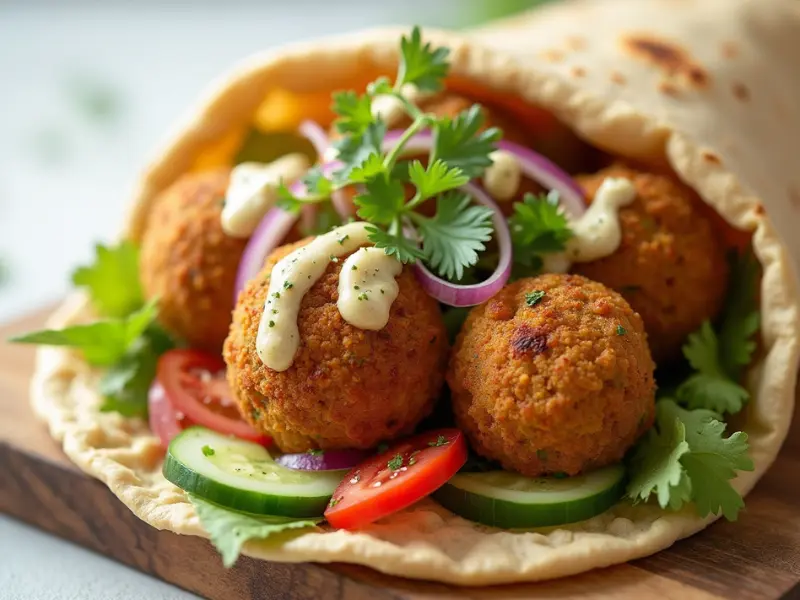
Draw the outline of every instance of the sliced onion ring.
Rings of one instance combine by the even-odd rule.
[[[314,121],[306,120],[299,125],[298,129],[299,133],[308,139],[314,147],[317,154],[317,159],[320,163],[327,164],[334,164],[336,161],[325,163],[325,153],[331,145],[330,139],[328,135],[320,125]],[[342,190],[336,190],[331,195],[332,204],[338,215],[345,221],[354,215],[354,208],[347,196]],[[316,212],[315,206],[311,206],[304,213],[304,217],[310,220]]]
[[[323,155],[330,145],[329,137],[322,127],[314,121],[308,120],[304,120],[298,127],[298,131],[301,135],[309,140],[317,153],[317,160],[321,162],[324,161]]]
[[[277,463],[284,467],[295,470],[312,471],[324,471],[350,469],[358,465],[371,455],[369,451],[353,450],[331,450],[318,453],[283,454],[275,459]]]
[[[518,158],[521,169],[525,176],[549,189],[558,192],[561,205],[575,218],[583,214],[586,209],[583,192],[575,180],[549,159],[523,146],[509,141],[501,140],[497,145],[501,149],[513,154]],[[420,152],[429,151],[433,144],[433,137],[431,131],[425,131],[414,136],[406,145],[406,149],[410,152]],[[384,138],[383,149],[387,151],[393,148],[403,133],[400,129],[387,132]]]
[[[498,205],[480,188],[473,184],[469,183],[460,188],[468,193],[479,203],[493,210],[493,221],[496,239],[500,256],[497,267],[490,277],[481,283],[472,285],[464,285],[454,284],[438,277],[430,271],[419,260],[414,265],[417,277],[425,291],[440,302],[444,304],[456,307],[466,307],[481,304],[499,292],[506,283],[511,275],[512,260],[512,248],[511,237],[507,222]]]
[[[276,247],[280,245],[299,217],[278,207],[273,207],[261,221],[252,235],[243,253],[238,268],[235,283],[234,303],[238,298],[239,293],[247,283],[251,279],[262,269],[266,258]]]

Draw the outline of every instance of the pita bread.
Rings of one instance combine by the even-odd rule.
[[[752,231],[754,248],[763,267],[761,355],[746,379],[754,398],[743,416],[756,468],[734,480],[740,493],[749,491],[776,457],[791,419],[798,359],[798,292],[792,261],[800,262],[800,236],[793,235],[792,224],[800,215],[800,174],[792,163],[800,149],[800,118],[793,104],[800,94],[793,58],[800,50],[800,8],[788,0],[713,0],[695,4],[673,0],[642,0],[624,5],[615,1],[570,3],[466,36],[428,30],[425,37],[452,48],[453,74],[498,94],[513,95],[551,110],[583,137],[614,153],[665,161],[733,226]],[[471,586],[548,579],[622,562],[656,552],[708,525],[714,518],[699,519],[689,507],[678,513],[622,502],[604,514],[579,524],[533,531],[503,531],[469,523],[428,500],[359,532],[304,530],[246,546],[246,554],[268,560],[360,563],[391,574]],[[349,87],[377,74],[394,72],[399,29],[383,29],[289,47],[250,58],[219,80],[175,128],[144,173],[134,198],[126,235],[139,240],[153,198],[193,165],[203,150],[249,120],[268,91],[276,87],[303,93]],[[144,422],[98,411],[97,374],[68,350],[42,348],[31,390],[35,409],[69,457],[85,472],[103,481],[136,515],[157,528],[190,535],[206,536],[184,493],[166,481],[160,473],[161,449]],[[74,296],[51,317],[50,326],[62,326],[92,317],[84,297]],[[516,52],[516,59],[478,45],[477,41]]]

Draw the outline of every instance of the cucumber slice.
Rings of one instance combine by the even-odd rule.
[[[623,494],[625,486],[625,468],[618,464],[575,477],[563,478],[546,477],[540,478],[530,478],[504,471],[495,471],[483,473],[459,473],[433,495],[444,507],[465,518],[492,526],[507,528],[523,528],[552,526],[581,521],[602,513],[615,504]]]
[[[186,429],[171,441],[163,466],[163,473],[166,479],[186,491],[222,506],[244,512],[292,517],[316,517],[322,515],[334,491],[347,471],[312,472],[291,470],[276,464],[266,449],[260,445],[220,434],[203,427],[195,426]]]

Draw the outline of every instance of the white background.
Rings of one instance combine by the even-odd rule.
[[[109,240],[120,226],[126,195],[141,164],[164,131],[210,79],[247,53],[293,40],[380,24],[413,23],[459,26],[468,24],[497,9],[502,0],[324,0],[252,1],[196,0],[192,2],[121,1],[103,2],[0,0],[0,259],[8,271],[0,288],[0,322],[60,297],[66,289],[70,269],[91,256],[93,240]],[[86,551],[0,516],[0,597],[4,600],[116,599],[131,598],[166,599],[194,597]]]

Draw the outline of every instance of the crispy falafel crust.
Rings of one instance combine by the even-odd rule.
[[[170,331],[192,346],[219,353],[229,328],[233,306],[236,271],[247,241],[230,237],[222,231],[220,219],[230,174],[229,168],[184,176],[160,195],[154,206],[141,242],[140,276],[147,298],[159,297],[159,320]]]
[[[338,276],[345,257],[331,263],[323,275],[304,297],[298,317],[301,344],[289,370],[277,372],[265,366],[256,353],[255,343],[273,266],[283,257],[309,241],[303,241],[278,248],[268,259],[264,268],[248,285],[239,297],[229,335],[224,345],[224,357],[228,367],[228,378],[241,412],[252,425],[271,435],[282,451],[299,452],[315,448],[370,448],[382,441],[410,433],[420,420],[430,413],[442,387],[449,349],[446,333],[438,305],[420,286],[408,267],[398,276],[399,295],[392,305],[388,325],[379,331],[362,330],[350,325],[342,318],[336,305],[338,298]]]
[[[457,340],[447,376],[458,425],[466,432],[475,450],[484,456],[498,461],[506,468],[531,476],[563,472],[570,475],[619,461],[637,438],[653,424],[655,403],[654,367],[641,319],[618,293],[578,275],[550,275],[520,280],[508,286],[488,302],[472,310]],[[545,291],[543,298],[531,307],[526,300],[526,293]]]
[[[706,319],[714,319],[721,308],[727,287],[729,269],[725,254],[725,246],[717,237],[711,221],[700,207],[702,202],[692,190],[669,176],[641,171],[629,166],[618,164],[592,175],[580,177],[579,181],[591,200],[606,177],[625,177],[636,187],[637,196],[632,204],[620,210],[619,215],[622,231],[622,241],[617,251],[608,257],[593,262],[576,264],[574,271],[617,290],[643,318],[655,362],[670,361],[680,356],[680,350],[688,335],[698,329]]]

